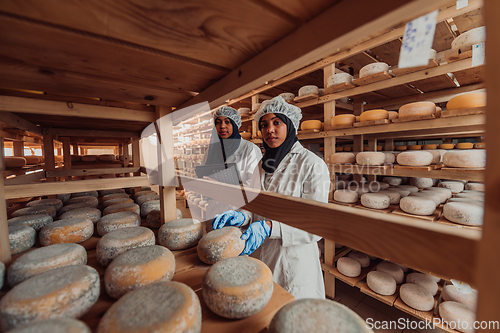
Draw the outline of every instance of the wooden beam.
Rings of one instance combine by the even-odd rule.
[[[39,171],[30,174],[20,175],[12,178],[6,179],[4,183],[6,187],[7,186],[14,185],[28,184],[36,182],[46,177],[45,175],[45,171]]]
[[[68,171],[72,169],[71,155],[70,148],[70,138],[68,137],[64,137],[62,138],[63,146],[63,154],[64,170]],[[67,176],[65,179],[66,181],[71,180],[71,176]]]
[[[93,137],[116,138],[138,138],[139,134],[135,132],[114,131],[96,130],[80,130],[76,129],[54,128],[44,128],[42,133],[46,134],[64,136]]]
[[[4,192],[4,177],[2,176],[0,179],[0,261],[5,264],[9,264],[11,260],[11,256],[10,247],[8,227],[7,216],[6,196]],[[0,171],[3,175],[5,168],[4,153],[4,141],[2,137],[0,137]],[[0,130],[3,127],[0,123]]]
[[[46,172],[47,177],[58,177],[81,176],[96,175],[111,174],[122,174],[128,172],[128,173],[139,172],[141,167],[129,167],[125,168],[121,167],[119,168],[108,168],[90,169],[66,170],[55,170]]]
[[[140,139],[136,138],[138,139],[132,139],[132,158],[133,166],[140,169]],[[139,170],[135,172],[134,171],[134,176],[140,176],[140,170]]]
[[[129,144],[128,140],[124,140],[123,143],[123,166],[124,168],[128,168],[130,163],[129,148]],[[130,177],[130,173],[124,173],[125,177]]]
[[[45,161],[45,169],[46,171],[50,171],[55,170],[54,144],[53,137],[53,136],[49,134],[43,136],[44,157]],[[56,180],[54,177],[49,177],[48,176],[47,181],[52,182]]]
[[[24,130],[31,132],[35,134],[42,135],[41,128],[30,122],[10,112],[6,112],[2,105],[2,96],[0,96],[0,122],[5,124],[7,126],[16,128]]]
[[[8,96],[0,96],[0,111],[4,111],[20,113],[34,113],[44,115],[53,115],[103,119],[110,119],[128,121],[139,121],[150,122],[154,121],[154,113],[146,111],[133,110],[122,108],[83,104],[67,102],[50,101],[27,98]]]

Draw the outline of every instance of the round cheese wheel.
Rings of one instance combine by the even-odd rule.
[[[448,150],[456,148],[454,144],[447,143],[445,144],[441,144],[437,147],[440,149],[443,149]]]
[[[364,111],[360,116],[360,120],[361,122],[366,121],[372,121],[377,120],[388,119],[389,115],[387,111],[380,109],[376,109],[378,110],[374,110]]]
[[[471,333],[475,332],[474,327],[475,322],[476,318],[476,313],[472,310],[466,306],[460,303],[451,301],[442,302],[439,306],[439,314],[443,321],[447,323],[449,327],[461,332],[467,333]]]
[[[383,272],[389,275],[395,280],[397,284],[399,284],[403,283],[404,279],[404,273],[402,269],[397,265],[393,263],[389,262],[383,262],[379,264],[378,264],[376,268],[377,271],[382,272]]]
[[[65,213],[60,216],[60,219],[79,218],[85,218],[90,219],[93,223],[97,223],[101,217],[101,211],[98,209],[85,207],[87,208],[82,208],[71,210]]]
[[[149,194],[147,195],[143,195],[138,197],[135,201],[140,207],[143,203],[144,203],[148,201],[155,200],[159,200],[160,198],[158,194]]]
[[[458,302],[464,305],[470,309],[476,312],[478,295],[474,289],[472,293],[463,294],[459,292],[454,285],[450,284],[451,285],[445,285],[442,289],[441,293],[443,301],[451,301]]]
[[[20,328],[8,332],[15,333],[30,333],[34,332],[41,333],[64,333],[68,332],[73,333],[91,333],[91,331],[87,325],[81,321],[75,319],[69,318],[59,318],[55,319],[50,319],[38,321],[32,323],[28,325],[25,325]]]
[[[347,73],[336,73],[338,74],[331,75],[327,80],[327,88],[331,86],[337,85],[343,83],[352,83],[353,79],[353,76]]]
[[[400,193],[394,190],[388,190],[390,189],[386,190],[385,190],[377,192],[377,193],[387,195],[389,198],[391,206],[392,205],[399,204],[401,197]]]
[[[366,207],[376,209],[384,209],[388,208],[390,204],[390,197],[384,194],[374,193],[366,193],[361,196],[361,204]]]
[[[381,62],[375,62],[377,63],[373,63],[366,65],[360,69],[359,74],[359,78],[367,77],[368,76],[389,70],[389,66],[387,63]]]
[[[399,110],[399,118],[404,118],[424,116],[430,116],[436,113],[436,106],[433,102],[425,101],[423,102],[415,102],[403,105]]]
[[[381,295],[392,295],[395,293],[397,284],[394,278],[390,275],[386,273],[379,271],[370,271],[367,276],[367,284],[370,289],[377,293]]]
[[[397,157],[397,163],[404,166],[426,166],[431,164],[434,158],[432,154],[426,151],[405,151],[407,152],[400,153]]]
[[[200,260],[208,264],[213,264],[220,260],[238,256],[243,250],[245,245],[245,241],[241,239],[242,233],[240,229],[236,227],[225,227],[220,229],[214,230],[209,232],[198,241],[197,252]]]
[[[356,116],[356,118],[355,116],[356,122],[360,122],[361,120],[360,121],[360,116]]]
[[[403,184],[402,183],[402,178],[398,177],[394,177],[388,176],[390,177],[385,177],[383,178],[383,182],[385,182],[391,186],[395,186]]]
[[[397,192],[400,196],[400,198],[404,197],[409,196],[412,192],[406,189],[402,188],[395,187],[391,187],[387,190],[393,192],[391,191]]]
[[[365,268],[369,266],[370,264],[370,258],[365,254],[361,252],[357,251],[352,251],[348,254],[348,258],[351,258],[357,260],[360,264],[362,268]]]
[[[174,256],[170,250],[162,246],[152,245],[131,249],[117,256],[111,263],[106,270],[104,278],[105,282],[105,288],[108,295],[116,299],[120,298],[127,293],[145,285],[161,281],[170,281],[174,275],[175,269],[175,260]]]
[[[465,190],[460,193],[456,194],[455,197],[470,198],[472,198],[480,200],[484,200],[484,192],[478,191]]]
[[[455,146],[456,149],[472,149],[474,145],[473,144],[473,143],[468,142],[464,142],[462,143],[457,143]]]
[[[422,149],[428,150],[433,149],[437,149],[437,145],[435,144],[424,144],[423,146],[422,144]]]
[[[461,224],[466,225],[478,226],[483,224],[484,212],[484,206],[475,203],[459,202],[447,202],[443,207],[443,213],[444,217],[450,221]]]
[[[432,188],[427,188],[426,191],[438,191],[442,193],[446,194],[447,199],[448,199],[452,197],[452,193],[450,189],[439,187],[430,187]]]
[[[398,119],[399,117],[399,116],[398,112],[394,111],[388,111],[388,117],[389,115],[388,119],[392,120],[393,119]]]
[[[141,186],[136,190],[135,186],[134,188],[127,188],[126,187],[125,192],[128,193],[133,196],[134,195],[140,192],[145,191],[151,191],[151,188],[148,186]]]
[[[66,202],[65,204],[66,206],[68,205],[75,204],[84,203],[88,204],[88,207],[92,207],[95,208],[97,207],[99,203],[97,197],[91,196],[80,196],[76,197],[73,197]]]
[[[429,292],[423,287],[419,285],[411,283],[406,283],[401,286],[400,291],[400,296],[402,301],[409,306],[414,309],[421,311],[430,311],[434,306],[434,298],[430,292]]]
[[[101,198],[101,202],[104,204],[110,200],[118,199],[119,198],[123,198],[130,199],[129,195],[125,193],[110,193],[112,194],[108,194],[102,197]],[[133,201],[132,198],[131,200]]]
[[[57,216],[57,212],[54,206],[34,206],[32,207],[27,207],[14,211],[11,216],[16,217],[30,215],[46,214],[54,218]]]
[[[98,194],[102,197],[107,196],[105,195],[120,193],[125,193],[125,190],[121,188],[118,188],[114,189],[110,189],[102,190],[98,191]]]
[[[361,266],[360,262],[354,259],[347,257],[342,257],[337,260],[337,270],[342,274],[348,277],[356,277],[360,275],[361,273]]]
[[[102,162],[112,162],[116,160],[116,156],[113,154],[102,154],[97,156],[98,160]]]
[[[432,192],[427,192],[421,191],[423,192],[411,193],[409,197],[419,197],[426,198],[430,199],[435,203],[436,207],[440,204],[442,200],[440,195],[436,192],[430,191]]]
[[[97,155],[83,155],[85,156],[81,156],[81,161],[84,162],[96,162],[97,160]]]
[[[370,192],[377,192],[388,189],[389,187],[390,186],[386,183],[384,182],[372,181],[364,185],[367,186]]]
[[[310,94],[319,94],[319,89],[317,86],[313,85],[307,85],[302,87],[301,87],[298,92],[299,97]]]
[[[443,157],[443,162],[447,167],[468,168],[484,168],[486,165],[486,150],[467,150],[465,151],[457,151],[447,152]]]
[[[334,126],[347,125],[351,125],[355,122],[356,118],[357,117],[351,114],[342,114],[344,115],[340,115],[334,116],[331,120],[331,125]]]
[[[93,235],[94,229],[94,224],[89,218],[66,218],[61,220],[55,221],[43,227],[40,231],[40,243],[44,246],[63,243],[79,243],[88,239]]]
[[[405,151],[407,150],[407,146],[405,145],[401,145],[399,146],[395,146],[395,150],[400,151]]]
[[[406,185],[399,185],[398,184],[397,189],[404,189],[410,191],[410,193],[415,193],[419,191],[419,190],[416,186]]]
[[[60,199],[63,203],[64,204],[70,199],[71,195],[70,193],[64,193],[62,194],[57,194],[57,199]]]
[[[409,196],[401,199],[400,202],[400,207],[404,212],[415,215],[428,216],[434,214],[436,207],[436,203],[431,198],[414,196]]]
[[[482,26],[470,30],[465,32],[461,34],[452,41],[451,46],[452,50],[459,49],[465,51],[469,50],[472,45],[481,43],[486,41],[486,26]]]
[[[465,184],[465,190],[481,191],[485,191],[485,185],[482,183],[467,182],[469,183]]]
[[[436,191],[431,191],[426,190],[422,191],[415,194],[421,194],[422,196],[429,195],[437,204],[438,205],[446,202],[448,198],[448,194],[444,192]]]
[[[26,215],[17,217],[7,220],[9,226],[25,226],[30,227],[37,231],[38,231],[44,226],[52,222],[53,222],[53,218],[49,215],[45,214],[36,214],[34,215]]]
[[[188,218],[180,219],[168,222],[161,226],[158,232],[158,239],[160,244],[171,250],[180,250],[190,248],[196,246],[201,238],[203,237],[203,227],[199,220]]]
[[[244,256],[224,259],[219,261],[209,268],[205,274],[202,281],[202,293],[204,301],[208,308],[218,315],[227,318],[236,319],[249,317],[261,311],[267,304],[271,298],[273,291],[273,279],[271,270],[262,261],[249,257]]]
[[[485,149],[486,147],[485,143],[483,142],[479,142],[481,143],[476,143],[474,144],[474,148],[479,149]]]
[[[301,124],[301,130],[310,130],[315,129],[320,130],[321,128],[321,121],[319,120],[306,120],[308,121],[303,121]]]
[[[281,96],[285,101],[292,100],[296,97],[295,96],[293,93],[282,93],[278,96]]]
[[[383,152],[385,158],[384,160],[384,164],[393,164],[395,163],[396,157],[394,153],[390,152]]]
[[[35,276],[17,285],[0,300],[0,329],[9,330],[41,320],[55,318],[76,318],[82,316],[98,299],[100,291],[99,273],[93,268],[85,265],[73,265],[53,269]]]
[[[424,189],[430,187],[432,187],[434,183],[432,178],[425,178],[417,177],[414,177],[410,178],[410,185],[414,186],[420,189]]]
[[[339,190],[334,191],[334,200],[339,202],[348,203],[356,203],[358,200],[358,192],[349,190],[343,189]]]
[[[382,165],[385,161],[385,154],[380,152],[361,152],[356,155],[356,162],[361,165],[368,165],[375,166]]]
[[[249,108],[239,108],[238,111],[241,115],[250,113],[251,111],[251,109]]]
[[[138,227],[141,223],[141,219],[139,215],[135,213],[131,212],[117,212],[102,217],[97,223],[97,231],[100,236],[103,236],[112,231],[119,229],[134,227]]]
[[[144,195],[157,194],[156,192],[149,190],[143,190],[145,191],[140,191],[136,193],[133,194],[133,197],[134,201],[139,197]]]
[[[155,235],[150,229],[142,227],[132,227],[128,228],[119,229],[109,232],[101,238],[97,244],[96,251],[98,262],[103,266],[108,266],[114,258],[130,249],[146,246],[155,245]]]
[[[146,222],[149,228],[160,228],[161,226],[161,212],[158,208],[158,210],[153,210],[148,213],[146,218]]]
[[[65,266],[86,264],[87,260],[87,252],[83,246],[76,244],[56,244],[44,247],[32,251],[23,255],[14,261],[9,268],[7,276],[7,280],[10,286],[13,287],[22,282],[32,277],[40,274],[52,269]]]
[[[158,200],[152,200],[146,202],[141,205],[141,217],[145,218],[151,211],[156,210],[160,211],[160,201]]]
[[[5,168],[20,168],[26,166],[26,159],[23,157],[13,157],[5,156],[4,159],[5,164]]]
[[[103,333],[116,333],[120,332],[127,333],[170,332],[200,332],[201,328],[201,308],[199,300],[197,296],[193,290],[184,284],[178,282],[166,281],[153,283],[137,289],[126,294],[113,304],[104,315],[99,324],[96,332]]]
[[[132,212],[137,214],[140,215],[140,206],[134,203],[124,202],[126,203],[120,203],[116,204],[106,207],[103,211],[103,215],[106,215],[119,212]]]
[[[8,227],[10,250],[11,254],[16,254],[24,251],[32,247],[35,243],[36,233],[34,229],[30,227],[21,225],[11,226]]]
[[[464,185],[462,182],[456,181],[442,181],[437,185],[440,187],[446,188],[450,190],[451,190],[452,194],[456,194],[462,192],[464,189]]]
[[[473,93],[468,93],[457,96],[449,100],[446,106],[447,110],[465,109],[472,108],[482,107],[486,106],[486,92],[471,92]]]
[[[80,203],[68,205],[63,207],[59,212],[60,215],[62,215],[72,210],[83,208],[94,208],[98,207],[93,204],[91,204],[84,202],[82,203]]]
[[[356,162],[356,158],[355,154],[351,153],[335,153],[331,155],[330,159],[330,163],[335,164],[353,164]]]
[[[131,198],[127,197],[118,197],[110,199],[103,201],[102,206],[105,208],[109,206],[121,203],[132,203],[134,202]]]
[[[58,212],[63,206],[63,202],[59,199],[39,199],[41,200],[37,200],[29,202],[28,203],[26,206],[30,207],[41,206],[53,206]]]
[[[415,272],[407,275],[406,280],[407,283],[413,283],[421,286],[425,288],[430,294],[434,296],[437,294],[438,290],[438,285],[436,281],[428,275],[421,273]]]
[[[421,150],[422,146],[421,148],[421,145],[408,145],[407,148],[409,150]]]
[[[322,299],[300,299],[287,304],[279,310],[273,318],[269,326],[268,333],[275,333],[302,332],[328,332],[345,333],[356,332],[363,333],[374,332],[366,326],[366,322],[356,313],[344,305],[334,301]]]

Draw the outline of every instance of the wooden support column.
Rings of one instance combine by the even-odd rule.
[[[363,135],[359,135],[354,135],[353,138],[353,152],[362,152],[364,147],[363,139]],[[363,102],[361,101],[354,101],[353,108],[353,112],[355,116],[360,116],[363,111]],[[359,175],[355,174],[354,176],[353,174],[353,180],[359,183],[364,175]]]
[[[368,150],[368,151],[372,151],[376,152],[377,150],[377,139],[369,139],[371,140],[367,140]],[[376,179],[376,175],[368,175],[364,176],[366,177],[368,182],[375,181]]]
[[[136,138],[132,139],[132,156],[133,166],[136,167],[140,167],[140,140],[139,138]],[[140,176],[141,174],[140,172],[136,172],[132,175],[136,176]]]
[[[0,259],[4,264],[8,264],[11,260],[10,245],[8,234],[7,209],[4,191],[4,180],[3,173],[5,169],[4,154],[4,141],[2,136],[0,134],[0,171],[2,176],[0,178]],[[0,123],[0,130],[3,130],[3,125]]]
[[[79,148],[79,147],[78,143],[74,143],[73,146],[73,154],[76,155],[80,155]]]
[[[71,170],[72,168],[71,161],[70,142],[70,138],[68,137],[64,137],[62,138],[63,148],[63,154],[64,170]],[[70,176],[66,176],[65,179],[67,181],[71,180],[73,178]]]
[[[24,157],[24,142],[22,141],[13,141],[13,156],[18,157]]]
[[[392,139],[386,138],[385,140],[384,147],[384,151],[393,151],[394,144],[394,140],[391,138]]]
[[[252,116],[251,132],[252,130],[252,139],[256,139],[258,134],[258,125],[255,120],[254,121]],[[259,95],[257,94],[251,97],[252,104],[252,109],[254,104],[260,103],[259,102]]]
[[[123,166],[125,167],[129,167],[130,159],[128,145],[128,140],[124,140],[123,145]],[[130,177],[130,173],[125,173],[124,176],[126,177]]]
[[[53,139],[53,135],[48,134],[44,134],[43,137],[44,156],[45,160],[45,170],[47,171],[51,171],[55,170],[54,144]],[[47,182],[52,182],[56,180],[55,177],[47,177]]]
[[[161,106],[156,106],[156,114],[158,129],[160,129],[161,143],[158,156],[159,158],[159,168],[160,178],[163,184],[164,183],[175,180],[175,168],[173,156],[174,156],[173,137],[173,126],[171,117],[164,117],[172,111],[169,107]],[[176,199],[175,186],[160,186],[159,188],[162,225],[165,223],[176,219]]]

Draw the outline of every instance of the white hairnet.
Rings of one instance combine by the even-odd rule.
[[[241,126],[241,116],[239,112],[235,109],[224,105],[214,111],[213,116],[214,122],[218,117],[223,116],[229,118],[234,121],[234,122],[238,128],[238,130]]]
[[[259,124],[261,118],[266,114],[272,113],[276,114],[277,113],[282,114],[288,117],[292,122],[295,129],[295,133],[297,134],[302,116],[301,109],[298,107],[290,104],[286,102],[280,95],[269,100],[262,102],[260,109],[255,113],[254,120]]]

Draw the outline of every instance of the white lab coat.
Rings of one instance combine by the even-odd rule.
[[[261,252],[261,260],[268,265],[273,273],[273,280],[293,295],[296,299],[309,298],[325,298],[324,284],[317,243],[321,237],[276,221],[272,220],[271,236],[264,241]],[[302,146],[300,142],[296,142],[290,151],[282,160],[274,173],[267,176],[259,163],[261,175],[261,185],[264,190],[276,193],[314,200],[327,203],[330,184],[329,171],[325,162],[313,153]],[[270,220],[255,214],[251,215],[244,211],[247,216],[246,223],[259,220]]]

